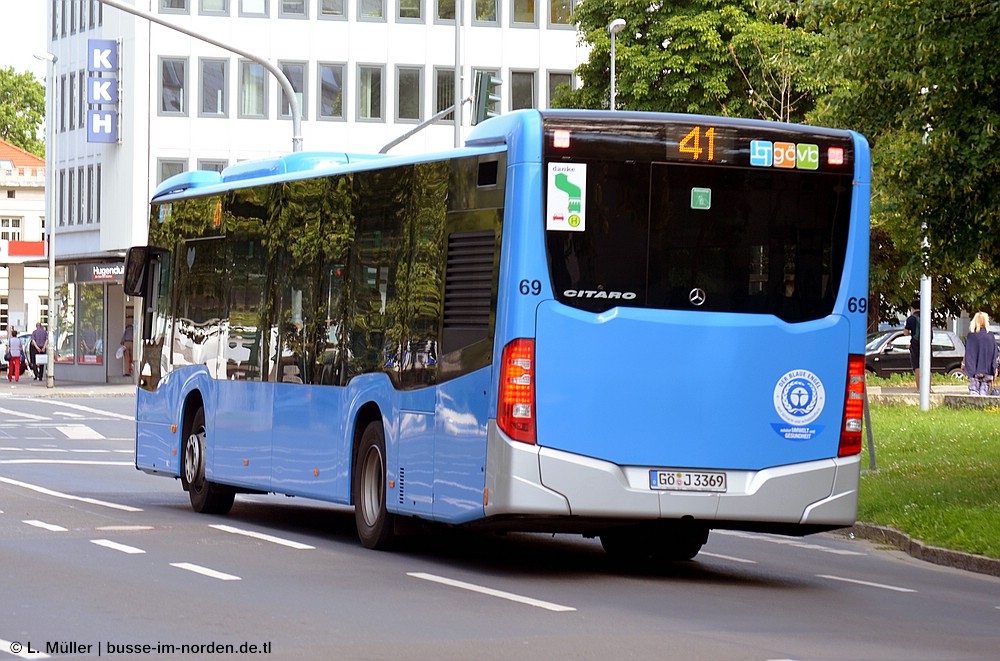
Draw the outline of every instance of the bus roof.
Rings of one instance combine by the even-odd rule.
[[[427,162],[444,158],[490,153],[510,148],[512,161],[540,161],[542,145],[513,138],[520,134],[541,136],[543,121],[550,118],[555,119],[638,121],[688,122],[703,120],[719,125],[745,126],[754,125],[844,137],[854,132],[843,130],[759,120],[652,112],[567,109],[545,110],[523,109],[493,118],[474,127],[467,137],[465,147],[418,155],[397,155],[336,152],[299,152],[271,158],[240,162],[221,171],[187,171],[166,179],[155,189],[151,201],[155,203],[222,192],[251,185],[289,181],[396,165]]]

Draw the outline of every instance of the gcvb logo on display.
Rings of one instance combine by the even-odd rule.
[[[823,412],[825,405],[825,389],[819,377],[807,370],[792,370],[783,375],[778,381],[774,389],[773,396],[774,407],[778,415],[786,424],[772,424],[775,431],[787,440],[810,440],[824,428],[820,426],[810,426]]]

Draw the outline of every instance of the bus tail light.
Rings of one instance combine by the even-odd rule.
[[[865,373],[864,356],[851,354],[848,358],[848,370],[843,419],[838,456],[847,456],[859,454],[862,448],[862,421],[864,409],[865,387]]]
[[[499,388],[498,427],[513,440],[532,444],[536,443],[535,412],[534,357],[534,339],[515,339],[503,349]]]

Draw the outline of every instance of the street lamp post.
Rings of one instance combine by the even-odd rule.
[[[616,110],[616,57],[615,53],[616,39],[616,35],[624,29],[626,22],[624,19],[618,18],[611,21],[607,28],[610,35],[610,110]]]
[[[47,61],[46,156],[46,166],[49,206],[46,216],[48,243],[48,322],[47,326],[48,340],[46,346],[47,363],[46,368],[46,388],[54,388],[55,336],[55,280],[56,276],[55,261],[55,233],[57,221],[57,174],[55,117],[54,98],[55,64],[58,58],[52,52],[33,56],[37,59]]]

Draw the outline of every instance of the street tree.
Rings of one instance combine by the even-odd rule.
[[[860,3],[849,0],[803,0],[807,24],[826,35],[829,51],[820,59],[835,84],[811,115],[814,122],[855,128],[865,134],[873,146],[873,233],[882,243],[873,243],[873,285],[880,270],[887,271],[880,286],[884,306],[894,311],[904,310],[922,272],[933,276],[935,311],[958,313],[962,308],[1000,312],[1000,190],[996,183],[1000,173],[1000,61],[995,55],[997,34],[1000,30],[1000,4],[995,0],[876,0]],[[892,274],[898,274],[898,286],[892,287]]]
[[[815,55],[822,47],[822,35],[801,28],[797,15],[798,3],[787,0],[695,0],[683,3],[631,0],[583,0],[574,14],[585,42],[591,44],[590,58],[575,72],[581,84],[576,90],[565,90],[555,103],[562,107],[608,108],[609,104],[610,70],[610,36],[606,28],[612,19],[624,18],[627,27],[616,37],[616,98],[621,109],[696,113],[760,118],[800,122],[814,105],[817,94],[824,91],[826,82],[816,76]]]
[[[45,144],[39,137],[39,130],[45,118],[45,87],[30,72],[18,73],[12,67],[0,68],[0,138],[35,155],[44,156]]]

